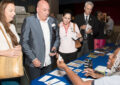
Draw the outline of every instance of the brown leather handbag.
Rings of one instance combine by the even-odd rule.
[[[76,48],[80,48],[82,46],[79,39],[78,39],[76,40],[75,41],[75,46]],[[75,30],[75,23],[73,23],[73,32],[77,32]]]
[[[21,51],[21,56],[19,56],[14,58],[12,57],[0,56],[0,79],[5,79],[10,78],[19,77],[24,75],[23,64],[23,60],[22,53]],[[4,32],[0,26],[0,29],[3,34],[10,49],[12,48],[10,45],[10,44]]]

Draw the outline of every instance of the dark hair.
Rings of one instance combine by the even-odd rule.
[[[15,3],[11,0],[3,0],[2,2],[1,0],[0,7],[0,21],[3,25],[7,33],[7,35],[8,33],[11,39],[13,47],[14,46],[18,45],[17,39],[15,35],[13,33],[9,28],[9,23],[6,21],[5,10],[8,4],[12,3],[13,4]]]
[[[72,17],[72,11],[70,10],[64,10],[63,15],[64,17],[66,14],[70,14]]]
[[[94,14],[95,17],[97,17],[99,13],[103,13],[100,11],[96,11]]]

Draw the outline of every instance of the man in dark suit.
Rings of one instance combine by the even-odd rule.
[[[44,0],[40,0],[37,5],[37,14],[33,16],[27,17],[24,21],[22,28],[21,35],[21,43],[23,50],[24,54],[26,55],[25,58],[25,64],[29,67],[30,79],[32,80],[52,70],[51,69],[52,60],[51,56],[54,56],[56,54],[55,52],[57,49],[59,45],[59,40],[58,27],[55,21],[52,17],[49,17],[49,13],[50,9],[48,2]]]
[[[94,47],[93,36],[96,35],[97,31],[96,33],[97,29],[96,17],[95,19],[95,17],[91,15],[92,10],[94,6],[94,4],[92,2],[88,1],[85,3],[84,9],[84,13],[80,15],[78,15],[75,17],[75,21],[80,28],[81,33],[83,37],[83,44],[81,48],[81,50],[82,51],[78,52],[78,57],[79,57],[85,54],[89,53],[89,51],[94,49]]]

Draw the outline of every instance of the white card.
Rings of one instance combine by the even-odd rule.
[[[59,82],[58,82],[54,84],[51,85],[65,85],[67,84],[61,81]]]
[[[53,79],[52,79],[48,81],[45,82],[45,84],[50,85],[55,83],[61,80],[58,80],[60,79],[55,78]]]
[[[64,71],[58,70],[54,70],[54,71],[50,73],[52,75],[61,77],[65,75],[67,73]]]
[[[51,76],[45,75],[45,76],[38,80],[39,81],[45,82],[46,81],[50,78],[53,76]]]
[[[60,61],[63,59],[60,55],[60,53],[58,59]]]
[[[95,71],[101,72],[105,72],[107,68],[108,67],[102,66],[97,66],[95,69]]]

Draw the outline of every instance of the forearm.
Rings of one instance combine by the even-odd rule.
[[[84,82],[80,77],[67,67],[63,70],[65,70],[67,74],[71,81],[72,81],[73,85],[91,85],[91,82],[93,81],[90,81]]]
[[[1,50],[0,52],[0,56],[4,56],[9,57],[8,54],[8,50]]]

